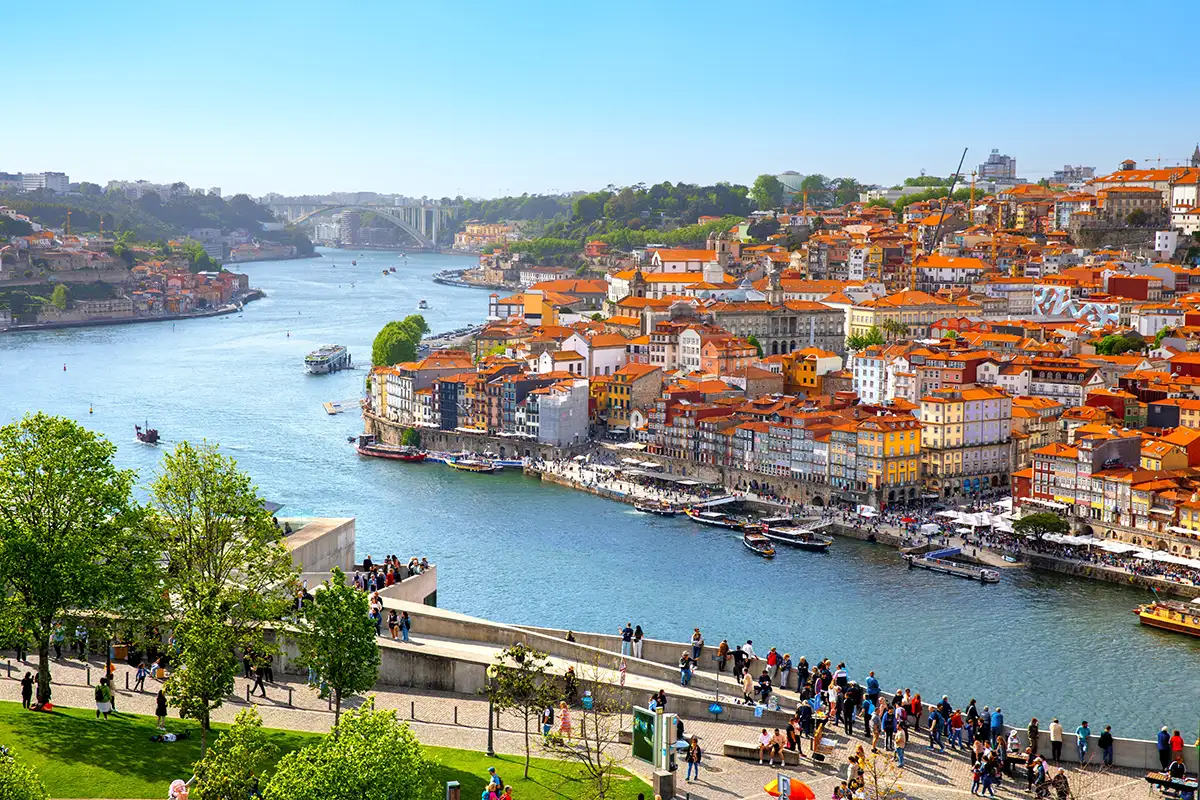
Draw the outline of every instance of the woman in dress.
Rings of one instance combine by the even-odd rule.
[[[569,709],[566,702],[560,702],[559,710],[560,724],[560,735],[569,742],[572,737],[572,728]]]

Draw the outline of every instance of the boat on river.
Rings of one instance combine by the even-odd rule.
[[[920,555],[908,553],[901,554],[910,569],[918,568],[930,571],[978,581],[984,584],[1000,582],[1000,575],[998,571],[951,560],[953,556],[960,554],[961,548],[947,548]]]
[[[667,505],[647,503],[634,503],[635,510],[644,513],[654,514],[665,517],[674,517],[678,513],[676,509]]]
[[[351,357],[347,348],[341,345],[334,344],[323,346],[308,354],[305,359],[305,366],[310,374],[324,374],[334,372],[351,367]]]
[[[742,528],[744,524],[743,520],[716,512],[713,512],[690,508],[685,510],[686,517],[697,523],[730,529],[738,530]]]
[[[761,557],[770,559],[775,557],[776,552],[770,541],[765,535],[747,530],[743,533],[742,542],[745,547]]]
[[[145,427],[135,425],[135,434],[137,441],[145,444],[156,445],[160,442],[159,432],[155,429],[149,427],[147,422]]]
[[[480,459],[461,457],[456,457],[444,461],[447,465],[454,469],[467,472],[486,474],[490,474],[502,469],[497,464],[491,461]]]
[[[418,310],[425,310],[430,307],[425,299],[421,299],[417,305]]]
[[[1176,632],[1200,637],[1200,597],[1191,603],[1163,600],[1159,600],[1139,606],[1134,611],[1141,624]]]
[[[758,525],[759,531],[771,541],[788,545],[799,549],[816,552],[826,552],[834,541],[832,537],[812,531],[804,527],[792,525],[789,518],[763,519]]]
[[[370,434],[364,434],[359,436],[355,445],[356,451],[363,456],[392,459],[410,463],[420,463],[425,461],[427,456],[426,452],[417,448],[409,446],[400,446],[388,444],[377,441],[375,436]]]

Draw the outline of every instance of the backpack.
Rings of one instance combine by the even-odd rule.
[[[96,702],[104,702],[104,695],[103,686],[99,685],[98,684],[94,692],[94,697]]]

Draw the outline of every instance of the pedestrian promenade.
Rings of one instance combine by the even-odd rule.
[[[384,689],[374,692],[377,707],[393,709],[411,725],[419,740],[428,745],[484,750],[487,742],[487,698],[433,691]],[[780,768],[723,757],[722,745],[726,740],[756,742],[760,726],[683,717],[687,736],[698,735],[706,755],[699,782],[684,783],[680,764],[678,795],[709,800],[766,800],[763,788]],[[279,675],[276,683],[266,684],[267,698],[255,696],[247,703],[246,696],[252,682],[239,676],[234,697],[215,713],[215,721],[230,722],[240,710],[253,703],[269,727],[328,732],[334,718],[327,702],[295,676]],[[929,752],[925,737],[913,734],[901,782],[905,797],[915,800],[945,800],[970,796],[970,762],[965,754]],[[1151,797],[1140,774],[1127,770],[1079,769],[1070,765],[1067,772],[1075,797],[1102,800]],[[792,778],[806,782],[824,800],[845,776],[847,761],[860,741],[831,730],[837,748],[824,765],[804,759],[799,767],[786,767]],[[92,687],[87,684],[89,665],[93,682],[103,674],[103,661],[94,658],[87,666],[77,660],[55,662],[52,669],[55,704],[86,708],[93,707]],[[152,715],[159,682],[149,678],[144,692],[125,691],[126,677],[133,686],[133,670],[120,664],[115,675],[117,711]],[[515,714],[502,714],[495,737],[496,751],[514,755],[523,755],[522,723]],[[14,662],[10,653],[0,665],[0,698],[19,701],[18,677],[35,664]],[[998,797],[1026,797],[1024,778],[1006,779],[997,790]],[[647,766],[626,757],[623,766],[648,779]],[[362,699],[350,699],[343,707],[355,707]],[[803,740],[804,753],[809,753],[810,742]]]

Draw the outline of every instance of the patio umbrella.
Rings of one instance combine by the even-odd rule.
[[[815,795],[812,789],[806,784],[800,781],[792,780],[790,783],[790,791],[789,800],[815,800]],[[773,797],[780,797],[777,779],[774,779],[763,787],[767,794]]]
[[[916,521],[914,518],[910,517],[905,517],[901,519],[901,522],[908,524],[910,524]]]

